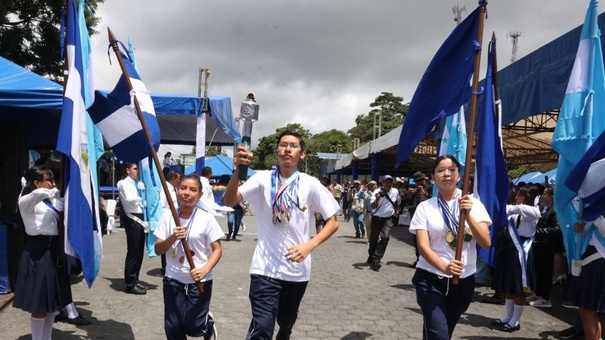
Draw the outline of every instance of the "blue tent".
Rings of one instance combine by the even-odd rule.
[[[544,174],[540,172],[536,171],[537,172],[530,172],[523,175],[513,180],[513,182],[515,185],[521,182],[523,182],[527,184],[530,183],[544,183]]]
[[[40,148],[53,149],[56,144],[63,100],[63,87],[0,56],[0,121],[9,121],[19,123],[27,127],[28,131],[28,140],[30,149]],[[178,95],[151,95],[153,100],[161,131],[161,142],[165,144],[185,144],[194,145],[196,137],[196,114],[200,112],[200,100],[196,96]],[[240,134],[232,114],[230,97],[218,96],[210,98],[210,119],[206,119],[206,130],[207,142],[216,145],[231,145],[236,142],[240,142]]]
[[[223,176],[231,176],[233,173],[233,159],[229,157],[221,155],[205,158],[205,166],[208,166],[212,168],[213,178],[219,178]],[[185,167],[185,174],[195,173],[195,165]],[[248,172],[248,178],[257,172],[249,167]]]

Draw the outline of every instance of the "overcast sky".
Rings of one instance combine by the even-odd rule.
[[[175,0],[169,1],[147,0],[105,0],[96,13],[102,19],[98,29],[101,33],[92,38],[97,86],[101,89],[112,89],[120,72],[117,63],[109,64],[107,56],[107,27],[111,28],[117,38],[125,43],[132,37],[139,72],[151,93],[182,94],[197,94],[199,67],[209,68],[212,72],[208,82],[210,95],[230,96],[234,112],[239,113],[240,102],[250,90],[255,92],[260,106],[260,117],[253,130],[253,147],[259,138],[289,123],[300,123],[314,134],[335,128],[346,131],[355,125],[355,118],[370,111],[369,104],[382,92],[391,92],[410,101],[421,77],[433,55],[454,27],[453,6],[466,7],[463,18],[476,8],[478,2],[466,0],[378,0],[374,1],[360,0]],[[518,45],[517,59],[521,58],[539,47],[583,23],[588,0],[490,0],[483,39],[484,45],[495,31],[498,41],[498,64],[501,69],[510,64],[512,44],[507,34],[513,31],[522,32]]]

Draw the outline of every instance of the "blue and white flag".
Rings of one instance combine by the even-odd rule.
[[[196,140],[196,164],[195,168],[197,175],[201,176],[202,172],[205,162],[206,140],[206,114],[201,110],[199,110],[199,114],[197,115]]]
[[[578,194],[582,198],[585,205],[583,211],[583,217],[588,221],[593,221],[598,217],[605,214],[605,132],[603,132],[570,172],[566,180],[565,185]]]
[[[160,131],[151,97],[134,66],[131,59],[124,53],[120,52],[132,87],[131,91],[126,81],[125,75],[121,76],[114,90],[109,94],[98,91],[95,92],[95,100],[89,112],[94,122],[103,134],[107,142],[113,150],[116,156],[121,160],[135,163],[146,157],[150,156],[149,145],[137,114],[134,102],[135,95],[142,111],[145,122],[152,141],[151,143],[157,151],[160,143]]]
[[[146,244],[148,257],[153,257],[157,256],[154,249],[156,237],[153,234],[158,224],[163,212],[163,209],[161,199],[161,192],[163,189],[158,171],[155,166],[154,162],[150,162],[150,158],[145,158],[139,162],[140,175],[140,179],[143,183],[145,188],[142,193],[144,203],[144,218],[147,223],[148,228]],[[171,185],[169,182],[167,185]]]
[[[560,225],[562,229],[567,253],[573,255],[568,257],[570,261],[578,256],[574,239],[573,225],[578,221],[578,213],[571,202],[579,193],[567,187],[566,183],[570,173],[596,139],[603,131],[605,127],[605,75],[600,38],[600,31],[597,24],[598,10],[598,0],[593,0],[589,2],[575,60],[566,92],[551,143],[553,149],[559,153],[559,159],[555,189],[554,205]]]
[[[467,143],[467,137],[464,110],[463,106],[461,106],[459,111],[452,115],[446,117],[445,127],[444,128],[438,155],[440,156],[449,154],[455,157],[461,163],[460,176],[463,177],[465,167]]]
[[[80,259],[84,277],[89,287],[93,284],[99,271],[102,254],[102,247],[97,188],[96,165],[97,158],[94,128],[86,112],[87,103],[85,98],[91,98],[90,91],[94,89],[88,76],[89,72],[90,45],[85,23],[83,1],[77,13],[75,0],[70,0],[69,5],[67,23],[67,47],[68,77],[65,87],[65,94],[57,144],[56,149],[65,155],[64,181],[65,185],[65,205],[66,253],[76,256]]]
[[[482,4],[465,19],[461,24],[457,26],[435,54],[423,76],[414,94],[404,121],[398,144],[398,159],[396,167],[400,166],[413,152],[415,148],[437,123],[442,118],[453,114],[459,111],[460,107],[470,99],[471,91],[470,81],[473,71],[475,55],[476,51],[481,48],[476,40],[481,9]]]
[[[473,193],[484,205],[492,221],[490,232],[492,246],[488,249],[478,248],[478,254],[482,260],[494,267],[497,244],[498,231],[508,226],[506,207],[509,192],[508,187],[508,174],[502,148],[501,127],[501,103],[494,103],[493,65],[496,57],[494,49],[495,40],[489,43],[487,74],[485,80],[485,89],[483,93],[482,103],[479,107],[477,135],[477,149],[474,187]]]

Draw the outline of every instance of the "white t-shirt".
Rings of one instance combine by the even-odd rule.
[[[429,241],[431,249],[446,263],[448,263],[455,258],[455,250],[450,247],[445,238],[449,230],[444,221],[442,213],[439,207],[437,197],[433,197],[420,203],[417,207],[410,224],[410,232],[416,234],[416,230],[427,230],[429,235]],[[476,246],[476,241],[474,238],[469,242],[463,242],[462,259],[464,264],[461,278],[467,277],[475,273],[477,253]],[[490,226],[491,220],[484,206],[479,200],[472,198],[473,202],[473,207],[470,214],[477,222],[485,222]],[[440,276],[451,277],[434,267],[421,255],[416,267]],[[447,202],[451,209],[453,204],[457,204],[457,198]]]
[[[393,216],[395,212],[394,205],[400,200],[399,191],[395,188],[391,188],[387,194],[391,201],[391,202],[385,197],[380,197],[376,208],[372,210],[373,216],[382,217],[384,218]],[[371,203],[373,203],[377,200],[376,194],[382,190],[379,188],[372,193],[371,199]]]
[[[215,218],[209,213],[201,209],[195,209],[195,215],[192,214],[193,220],[190,224],[190,219],[180,219],[181,225],[187,228],[186,234],[189,247],[194,253],[193,258],[196,268],[201,268],[206,264],[212,252],[211,243],[223,237],[224,233]],[[190,267],[188,263],[181,243],[177,241],[168,250],[166,254],[166,276],[176,280],[182,283],[195,283],[190,275]],[[157,238],[165,240],[171,235],[175,226],[174,220],[170,211],[165,211],[162,216],[154,233]],[[213,280],[213,274],[211,270],[201,281]]]
[[[214,202],[214,196],[211,185],[208,178],[201,176],[200,175],[200,180],[202,184],[202,199],[206,199],[210,201]]]
[[[272,217],[271,186],[271,171],[258,171],[251,177],[238,189],[244,200],[253,205],[257,222],[257,243],[250,268],[250,273],[293,282],[304,282],[310,280],[311,266],[312,259],[311,254],[301,263],[292,262],[286,259],[287,250],[292,246],[308,242],[311,237],[311,229],[314,230],[314,213],[318,212],[325,219],[335,215],[340,209],[332,194],[317,179],[306,174],[300,173],[298,192],[299,203],[303,210],[294,207],[290,220],[274,224]]]

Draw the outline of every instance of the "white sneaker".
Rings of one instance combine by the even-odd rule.
[[[536,300],[532,301],[529,303],[531,307],[532,306],[542,308],[548,308],[552,307],[552,305],[550,301],[542,298],[537,298]]]
[[[216,322],[214,322],[213,323],[212,330],[210,334],[208,334],[208,333],[204,335],[204,340],[218,340],[218,334],[216,326]],[[208,319],[212,319],[214,321],[214,318],[212,312],[208,312]]]
[[[525,300],[528,303],[530,303],[537,300],[538,299],[540,298],[534,293],[532,293],[526,297]]]

